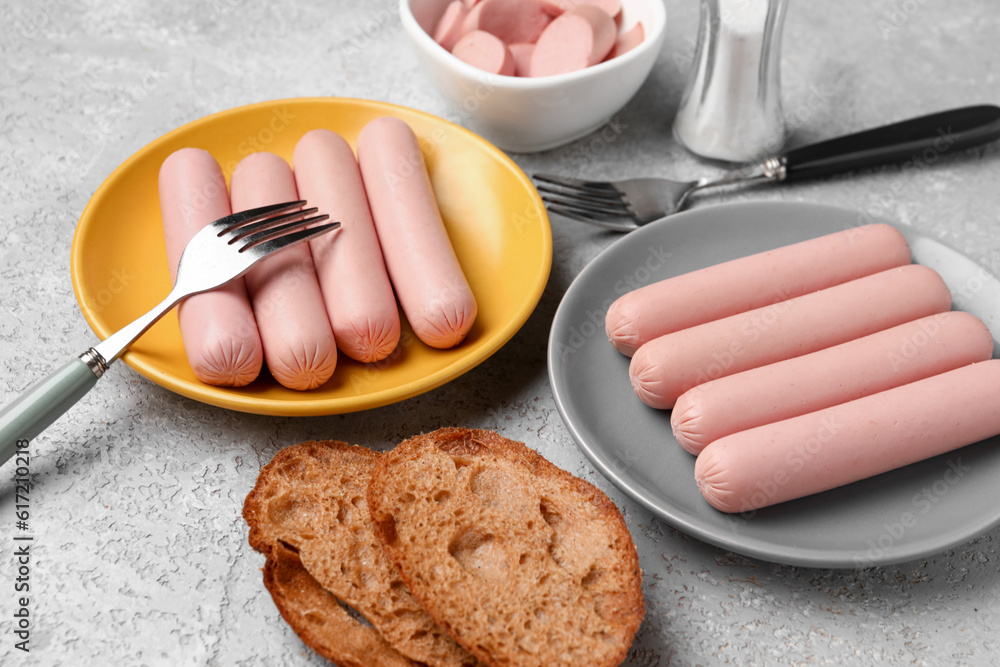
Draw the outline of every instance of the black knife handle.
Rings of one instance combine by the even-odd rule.
[[[915,118],[793,149],[781,156],[784,164],[785,180],[792,181],[831,175],[874,166],[911,160],[932,163],[942,154],[956,152],[1000,139],[1000,106],[980,105],[955,109]]]

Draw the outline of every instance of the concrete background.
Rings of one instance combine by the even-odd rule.
[[[489,428],[529,443],[551,461],[600,485],[624,511],[641,555],[648,612],[627,665],[989,664],[1000,659],[1000,528],[929,559],[857,571],[791,568],[727,553],[677,532],[635,504],[597,474],[576,448],[554,407],[544,364],[550,318],[571,279],[616,236],[563,219],[553,219],[554,261],[549,284],[536,311],[515,338],[487,362],[448,385],[404,403],[357,414],[305,419],[251,416],[212,408],[172,394],[118,364],[72,412],[36,440],[31,499],[33,543],[31,654],[14,650],[14,495],[12,467],[3,467],[0,494],[0,665],[322,665],[282,622],[260,581],[261,558],[249,549],[239,509],[259,470],[281,446],[312,438],[335,438],[383,449],[411,434],[449,424]],[[95,342],[75,303],[68,270],[73,229],[90,196],[112,170],[140,147],[177,126],[219,110],[268,99],[317,95],[380,99],[447,116],[449,109],[418,71],[399,24],[395,2],[216,0],[200,4],[115,0],[3,1],[0,56],[0,402],[7,403],[37,377]],[[807,142],[954,106],[1000,101],[1000,12],[991,0],[886,0],[813,3],[793,0],[786,21],[783,67],[785,108],[800,119],[793,143]],[[724,201],[792,200],[835,204],[885,215],[923,230],[995,266],[1000,257],[1000,147],[942,157],[932,168],[904,174],[896,167],[819,182],[698,199],[698,207]],[[513,156],[525,171],[579,173],[599,177],[645,173],[682,177],[715,173],[678,147],[668,132],[694,48],[698,11],[695,0],[668,0],[669,32],[654,73],[617,119],[627,128],[617,141],[596,148],[586,139],[544,154]]]

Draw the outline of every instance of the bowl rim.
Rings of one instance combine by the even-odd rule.
[[[517,77],[494,74],[481,70],[458,59],[436,42],[417,22],[410,8],[411,0],[399,0],[399,11],[402,25],[418,47],[446,67],[465,78],[494,87],[505,87],[512,90],[539,90],[582,81],[613,69],[625,67],[651,50],[659,51],[666,30],[667,14],[664,0],[639,0],[648,3],[653,13],[654,23],[651,27],[643,26],[648,32],[640,44],[623,55],[577,71],[542,77]]]

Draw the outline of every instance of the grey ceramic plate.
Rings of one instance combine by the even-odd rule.
[[[554,318],[548,349],[549,372],[557,406],[574,439],[596,467],[628,495],[683,532],[734,552],[786,564],[819,567],[865,567],[905,561],[931,555],[961,544],[1000,523],[1000,437],[974,444],[957,451],[831,491],[760,510],[751,517],[723,514],[711,508],[698,492],[693,478],[694,457],[682,450],[670,433],[669,412],[650,409],[637,399],[628,383],[628,359],[612,347],[604,334],[603,315],[614,299],[634,287],[720,262],[870,222],[851,210],[809,204],[775,202],[715,206],[682,213],[627,234],[594,259],[571,284]],[[993,331],[995,345],[1000,327],[1000,281],[963,254],[898,224],[910,242],[915,262],[937,269],[955,294],[955,307],[978,315]]]

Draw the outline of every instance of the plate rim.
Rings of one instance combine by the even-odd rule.
[[[542,261],[530,290],[524,291],[524,299],[512,317],[496,330],[487,344],[471,357],[463,356],[427,375],[407,383],[364,395],[333,398],[309,399],[307,392],[297,401],[276,400],[272,398],[234,394],[234,389],[208,385],[194,386],[189,381],[177,378],[152,364],[137,360],[127,350],[120,360],[150,381],[172,392],[205,404],[246,413],[273,416],[320,416],[348,413],[390,405],[433,390],[470,371],[490,358],[520,330],[538,306],[550,276],[553,257],[553,242],[551,224],[540,196],[523,170],[505,153],[486,139],[451,121],[418,109],[388,102],[349,97],[327,97],[311,96],[267,100],[225,109],[194,119],[159,136],[143,145],[117,166],[101,183],[88,200],[76,224],[71,244],[70,271],[75,299],[89,327],[102,340],[112,333],[103,326],[87,303],[82,292],[83,270],[87,260],[83,255],[83,240],[88,232],[92,208],[136,162],[144,156],[197,127],[218,122],[230,116],[283,105],[355,106],[379,109],[390,115],[416,115],[433,124],[442,125],[478,144],[484,154],[505,165],[525,188],[526,193],[539,213]]]
[[[822,553],[813,548],[804,549],[787,544],[769,543],[755,536],[748,546],[737,539],[728,539],[703,527],[683,513],[668,510],[647,497],[633,479],[626,479],[603,461],[567,414],[566,399],[556,379],[555,347],[557,330],[568,309],[567,304],[591,271],[595,271],[620,244],[630,238],[642,239],[682,219],[707,215],[714,211],[782,208],[817,211],[821,209],[840,215],[851,215],[868,223],[881,222],[887,223],[909,235],[919,236],[935,242],[971,260],[966,253],[946,243],[922,233],[911,226],[882,216],[871,216],[847,207],[798,201],[770,200],[764,201],[722,203],[681,212],[645,225],[615,241],[596,255],[577,275],[567,288],[557,307],[549,332],[547,348],[547,371],[557,410],[577,446],[600,472],[629,498],[672,526],[701,541],[739,554],[783,565],[817,568],[856,569],[901,563],[934,555],[967,542],[1000,524],[1000,510],[994,516],[985,516],[947,534],[945,539],[928,543],[928,537],[917,541],[908,548],[895,550],[878,558],[864,557],[861,565],[857,550],[839,549],[833,544],[830,551]],[[999,282],[996,274],[977,264]]]

